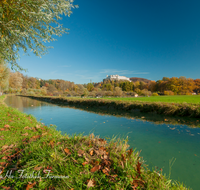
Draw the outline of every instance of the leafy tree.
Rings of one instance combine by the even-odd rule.
[[[123,92],[121,88],[119,87],[115,87],[114,92],[113,91],[114,96],[122,96],[123,94]]]
[[[22,88],[23,78],[22,79],[22,74],[18,72],[12,73],[11,71],[9,81],[9,85],[11,88],[20,89]]]
[[[57,21],[61,19],[61,15],[66,15],[70,16],[72,7],[74,8],[73,4],[73,0],[1,0],[0,3],[0,56],[2,59],[11,63],[12,68],[22,69],[16,62],[16,60],[19,56],[18,52],[21,47],[26,54],[28,47],[35,55],[40,56],[47,52],[47,48],[43,42],[48,42],[56,40],[51,36],[54,35],[60,36],[64,33],[67,33],[67,29],[62,26],[62,25]]]
[[[126,92],[131,91],[134,89],[134,84],[132,82],[124,81],[126,82],[122,82],[120,83],[120,87],[121,87],[123,91],[128,91]]]
[[[196,93],[200,93],[200,79],[196,79],[194,80],[195,86],[194,90]]]
[[[57,90],[53,84],[50,84],[48,87],[48,91],[49,93],[53,93],[53,92],[57,91]]]
[[[7,66],[3,60],[1,58],[0,61],[0,93],[1,91],[1,90],[7,88],[5,87],[9,87],[8,86],[9,82],[8,84],[9,74],[9,70]]]
[[[87,85],[87,89],[90,93],[94,88],[94,87],[92,83],[88,83]]]

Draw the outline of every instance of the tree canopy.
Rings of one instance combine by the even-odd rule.
[[[4,61],[0,58],[0,93],[1,91],[1,90],[7,88],[5,87],[9,87],[8,86],[9,82],[8,84],[9,74],[9,70],[7,66]]]
[[[72,13],[70,9],[74,8],[73,0],[1,0],[0,3],[0,57],[11,64],[11,68],[18,69],[23,69],[17,64],[16,60],[20,57],[18,53],[21,47],[26,54],[29,47],[32,52],[36,55],[40,56],[46,53],[48,48],[43,44],[46,42],[54,41],[53,35],[61,36],[63,33],[67,33],[68,29],[63,27],[58,21],[62,19],[62,15],[68,16]]]

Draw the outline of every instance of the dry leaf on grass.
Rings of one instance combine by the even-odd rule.
[[[4,157],[0,158],[5,160],[9,157],[5,156],[2,156]]]
[[[92,178],[92,180],[90,179],[87,185],[87,187],[94,187],[95,186],[95,182]]]
[[[101,167],[100,165],[97,165],[93,167],[90,171],[94,173],[94,172],[98,171]]]
[[[28,186],[27,184],[26,190],[28,190],[34,187],[36,183],[36,182],[33,183],[29,182]]]
[[[11,190],[13,188],[4,186],[2,188],[6,190]]]
[[[49,134],[46,132],[41,134],[43,135],[42,136]]]
[[[40,125],[36,125],[36,128],[41,128]]]
[[[64,149],[64,150],[66,154],[70,155],[71,153],[69,149],[67,148]]]
[[[38,171],[44,167],[42,166],[38,167],[35,167],[34,170]]]
[[[83,156],[84,152],[83,150],[78,150],[78,156]]]
[[[0,162],[0,163],[1,166],[5,166],[6,164],[6,162]]]
[[[92,156],[93,156],[94,151],[92,149],[90,152],[91,157]]]
[[[1,147],[3,148],[1,149],[6,149],[10,146],[7,145],[5,145]]]
[[[28,133],[24,133],[26,134],[21,134],[24,136],[28,136]]]
[[[52,149],[54,146],[54,141],[50,141],[49,145],[50,145]]]
[[[82,163],[83,167],[84,166],[89,163],[87,162]]]

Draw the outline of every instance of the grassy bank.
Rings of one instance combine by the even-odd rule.
[[[90,136],[77,135],[71,136],[61,134],[55,130],[55,126],[48,127],[37,121],[33,116],[22,113],[15,109],[5,106],[2,102],[4,97],[0,97],[0,170],[2,171],[0,176],[0,188],[3,189],[55,189],[90,189],[179,189],[186,189],[183,185],[178,182],[172,181],[162,175],[162,171],[150,171],[144,163],[143,159],[132,149],[128,149],[127,140],[112,139],[109,143],[102,139],[91,134]]]
[[[133,112],[137,111],[149,113],[154,113],[172,116],[179,116],[199,118],[200,116],[200,104],[180,103],[155,102],[130,101],[126,101],[110,99],[110,100],[106,99],[102,99],[80,98],[70,98],[52,97],[30,96],[26,96],[24,97],[29,97],[31,98],[49,102],[56,103],[64,105],[74,105],[98,108],[102,108],[110,110],[114,109],[115,110],[121,110],[129,112]]]
[[[173,103],[181,103],[196,104],[200,104],[200,95],[174,95],[172,96],[157,96],[143,97],[139,97],[127,98],[129,97],[122,98],[118,97],[120,98],[115,97],[109,98],[102,98],[105,99],[112,100],[131,101],[135,101],[152,102],[156,102]]]

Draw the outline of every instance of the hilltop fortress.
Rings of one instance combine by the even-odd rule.
[[[130,82],[132,81],[128,78],[124,76],[114,75],[108,75],[110,76],[106,75],[108,76],[104,79],[102,80],[118,80],[116,81],[121,80],[126,80]]]

